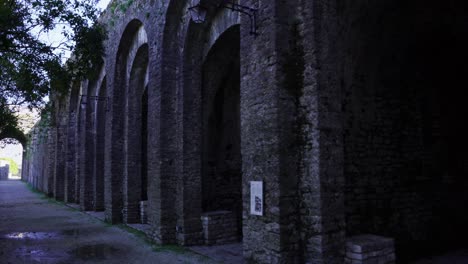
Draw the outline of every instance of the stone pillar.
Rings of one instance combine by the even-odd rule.
[[[77,124],[76,117],[76,110],[74,105],[70,104],[70,108],[68,118],[68,125],[66,145],[66,161],[65,184],[65,202],[72,203],[76,202],[75,197],[75,186],[76,158],[75,160],[76,154],[76,122]],[[69,101],[77,100],[72,97]]]
[[[301,134],[303,149],[301,155],[301,177],[299,194],[302,199],[300,208],[302,227],[301,234],[305,237],[303,242],[306,246],[304,254],[306,263],[343,263],[345,238],[344,178],[343,171],[344,162],[343,149],[343,131],[342,94],[341,90],[339,64],[342,52],[339,46],[340,41],[337,14],[337,2],[327,1],[304,1],[296,27],[300,52],[304,58],[303,77],[303,91],[301,91],[299,117],[302,121],[301,128]]]
[[[28,173],[28,171],[29,161],[27,157],[28,153],[26,147],[26,145],[23,145],[22,159],[22,163],[21,174],[20,173],[21,179],[22,181],[26,181]]]
[[[163,40],[162,45],[149,45],[149,57],[154,59],[149,59],[148,75],[149,73],[148,94],[148,192],[148,222],[151,226],[153,239],[160,243],[176,243],[176,200],[177,188],[176,173],[178,154],[177,128],[178,124],[177,111],[177,101],[180,95],[177,80],[181,78],[179,72],[181,59],[179,49],[172,48],[178,44],[180,32],[179,19],[169,20],[157,38]],[[167,16],[177,17],[185,13],[183,1],[171,1],[167,11]],[[172,32],[163,37],[162,32]]]
[[[21,159],[22,159],[21,166],[21,175],[20,173],[21,179],[22,181],[26,181],[26,175],[28,175],[28,164],[29,162],[26,155],[27,155],[28,151],[27,153],[26,145],[23,145],[23,155]]]
[[[344,191],[341,115],[341,99],[337,62],[339,51],[336,46],[338,31],[334,4],[325,1],[261,1],[258,12],[259,36],[248,36],[249,24],[243,21],[241,39],[241,114],[244,219],[243,223],[244,245],[244,256],[246,260],[258,263],[344,263]],[[250,181],[263,181],[264,212],[262,216],[250,215]],[[255,7],[256,1],[241,1],[246,5]]]
[[[105,154],[104,158],[105,162],[105,184],[105,215],[106,221],[113,223],[118,223],[122,222],[123,197],[123,190],[124,156],[124,118],[125,92],[125,86],[127,81],[126,74],[126,69],[127,51],[125,50],[114,50],[117,57],[115,63],[111,59],[106,65],[106,72],[115,72],[115,76],[111,76],[107,80],[107,96],[109,96],[109,111],[106,120]]]
[[[95,101],[90,99],[91,94],[90,93],[89,81],[87,87],[84,93],[88,95],[88,97],[82,99],[81,105],[79,106],[81,110],[80,121],[81,128],[79,138],[80,136],[80,149],[79,147],[80,157],[79,169],[80,177],[80,209],[84,211],[88,211],[94,208],[93,200],[94,196],[93,191],[93,180],[94,158],[94,139],[95,135],[92,117],[93,105]]]
[[[272,42],[276,37],[274,16],[276,7],[275,1],[262,1],[263,6],[259,13],[259,20],[265,22],[259,24],[260,30],[259,35],[255,37],[248,34],[249,28],[246,22],[241,27],[241,96],[241,144],[243,172],[243,239],[244,257],[249,261],[257,263],[276,263],[281,262],[281,249],[280,221],[279,150],[278,115],[277,94],[279,88],[277,82],[277,62],[276,43]],[[250,215],[250,181],[262,181],[264,189],[264,216],[256,216]],[[254,1],[245,1],[246,5],[254,6]]]
[[[66,162],[65,157],[66,149],[65,151],[66,141],[66,118],[63,113],[60,113],[58,118],[57,127],[55,135],[55,141],[53,145],[56,145],[55,150],[52,154],[52,156],[55,156],[55,170],[49,170],[51,175],[53,171],[54,183],[54,198],[61,201],[65,200],[65,174]]]

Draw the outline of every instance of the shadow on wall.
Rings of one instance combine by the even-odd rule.
[[[343,5],[343,17],[346,27],[343,81],[346,98],[344,104],[345,129],[344,142],[345,155],[347,236],[367,233],[376,234],[395,238],[397,254],[401,263],[422,255],[435,254],[448,249],[466,246],[468,213],[466,209],[468,181],[466,165],[468,160],[466,152],[468,146],[467,133],[463,120],[468,112],[461,88],[448,92],[450,87],[457,88],[467,74],[466,64],[467,22],[459,18],[463,17],[461,5],[441,5],[427,1],[385,1],[373,3],[359,1]]]

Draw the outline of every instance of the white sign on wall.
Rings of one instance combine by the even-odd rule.
[[[250,205],[251,209],[250,211],[252,215],[257,215],[262,216],[263,214],[263,185],[262,181],[251,181],[250,184],[250,188],[251,200]]]

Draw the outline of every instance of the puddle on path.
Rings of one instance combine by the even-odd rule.
[[[69,236],[76,238],[81,235],[85,235],[90,232],[90,230],[76,229],[67,229],[57,232],[15,232],[9,233],[5,235],[0,235],[0,239],[2,238],[20,240],[34,240],[55,239],[67,237],[71,237]]]
[[[42,240],[47,239],[58,238],[62,236],[59,233],[55,232],[14,232],[5,235],[2,237],[9,239],[14,239],[21,240],[25,239],[34,240]]]
[[[120,252],[121,251],[117,248],[111,245],[103,244],[93,244],[91,245],[85,245],[74,249],[68,252],[71,255],[77,258],[84,260],[104,260],[109,256],[114,256]]]

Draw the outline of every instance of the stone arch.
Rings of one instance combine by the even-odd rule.
[[[201,98],[202,141],[201,145],[202,153],[202,174],[201,178],[202,186],[202,211],[206,213],[217,211],[230,211],[224,217],[229,217],[237,223],[230,229],[226,227],[226,233],[230,233],[229,239],[233,242],[242,235],[242,167],[240,147],[240,56],[240,25],[235,25],[223,32],[211,47],[202,65]]]
[[[21,156],[22,154],[22,162],[21,173],[20,175],[21,179],[26,180],[27,173],[24,169],[27,165],[25,160],[26,156],[28,138],[27,137],[21,130],[16,127],[10,126],[6,126],[1,129],[0,136],[0,142],[5,141],[1,144],[5,143],[8,144],[20,144],[22,149]],[[42,177],[39,178],[39,183],[36,185],[43,191],[42,185],[42,181],[45,176],[42,173]]]
[[[207,36],[206,42],[203,53],[204,60],[208,54],[213,46],[225,32],[235,26],[240,26],[240,16],[238,12],[233,12],[227,9],[220,9],[219,13],[216,13],[211,22],[209,29],[209,33]]]
[[[21,160],[21,164],[25,163],[24,162],[24,158],[26,150],[25,147],[18,138],[22,137],[14,133],[15,138],[8,136],[4,135],[0,135],[0,148],[7,147],[13,148],[7,153],[9,159],[10,157],[16,165],[19,165],[20,162],[15,162]],[[7,170],[3,169],[0,173],[0,180],[6,180],[11,179],[9,173],[13,176],[12,169],[12,165],[10,161],[6,161],[9,163],[9,169]],[[34,187],[42,190],[42,183],[44,176],[45,178],[45,173],[41,173],[37,179],[33,179],[33,185]],[[21,177],[22,179],[23,168],[18,166],[18,174],[15,174],[16,177]],[[18,129],[16,128],[13,130],[19,130],[18,132],[23,132]],[[3,128],[1,134],[3,134]],[[0,170],[2,167],[0,164]],[[0,163],[2,163],[1,159]]]
[[[81,196],[80,204],[82,210],[96,210],[96,202],[95,198],[96,194],[95,165],[96,159],[96,121],[95,117],[98,105],[106,104],[106,100],[102,100],[98,97],[96,97],[96,93],[101,86],[105,74],[104,65],[98,65],[95,69],[100,69],[98,75],[94,78],[88,81],[86,91],[83,91],[82,101],[82,105],[81,109],[83,110],[82,121],[82,125],[84,129],[81,130],[81,135],[80,139],[81,143],[81,173],[80,182]]]
[[[106,204],[106,219],[113,223],[121,222],[125,214],[124,203],[127,186],[123,177],[126,173],[126,163],[127,155],[125,155],[126,135],[126,115],[128,91],[128,81],[131,70],[132,63],[140,46],[147,43],[147,36],[143,24],[140,20],[134,19],[128,23],[122,35],[118,48],[115,66],[115,71],[112,90],[110,89],[109,94],[111,98],[110,108],[111,112],[106,119],[106,127],[110,129],[106,137],[106,153],[110,154],[105,156],[105,178],[106,186],[105,190]]]
[[[0,141],[6,139],[10,138],[16,140],[22,145],[24,151],[26,148],[27,142],[28,140],[26,136],[21,130],[16,127],[11,126],[7,126],[3,128],[2,129],[0,133]]]
[[[190,230],[185,230],[184,240],[179,239],[180,243],[185,244],[200,243],[203,232],[200,219],[203,214],[203,194],[202,181],[204,141],[203,113],[204,109],[203,92],[203,62],[205,58],[218,39],[233,26],[239,24],[239,19],[238,14],[233,15],[225,9],[216,9],[207,15],[208,22],[206,27],[190,23],[188,27],[184,42],[182,75],[183,77],[180,100],[181,116],[182,116],[180,129],[183,161],[181,167],[179,185],[182,190],[180,203],[181,212],[179,214],[179,221],[183,221],[184,227],[190,226]],[[236,41],[240,42],[240,35],[238,32]],[[237,45],[237,54],[239,49]]]
[[[146,175],[147,168],[143,166],[147,163],[141,159],[145,156],[143,152],[142,128],[148,125],[143,123],[143,95],[148,83],[148,46],[146,43],[141,45],[140,41],[146,41],[146,36],[142,34],[131,50],[129,58],[133,58],[129,75],[127,90],[125,130],[125,143],[124,150],[127,155],[125,159],[124,184],[124,222],[129,223],[142,223],[140,212],[140,202],[147,202],[142,200],[144,194],[145,198],[148,195],[142,193],[143,189],[143,183],[148,181],[142,177]]]

